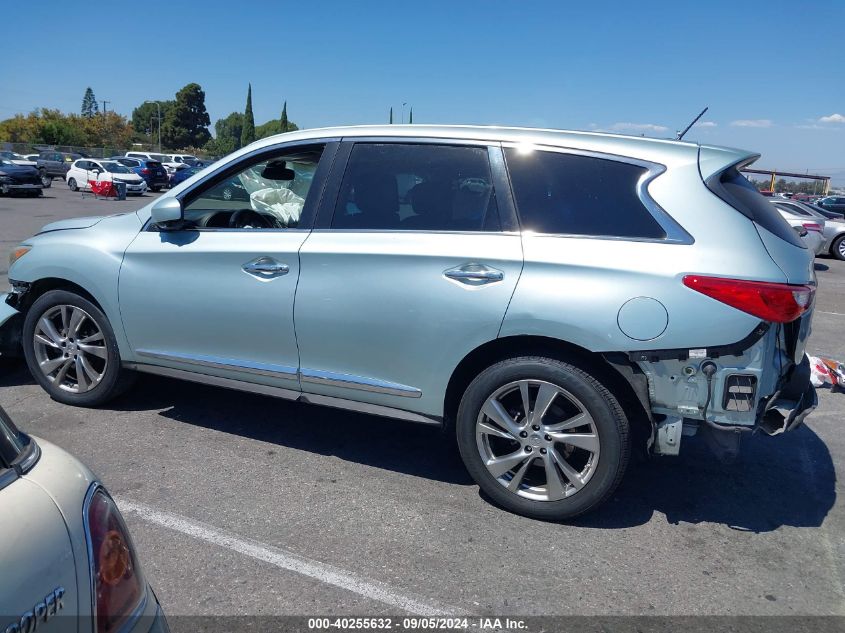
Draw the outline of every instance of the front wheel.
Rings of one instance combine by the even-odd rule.
[[[52,177],[48,175],[45,170],[41,170],[39,174],[42,185],[45,188],[50,188],[52,184]]]
[[[133,375],[122,368],[116,340],[107,318],[97,306],[85,298],[65,290],[53,290],[45,293],[35,301],[27,313],[23,329],[23,348],[28,367],[34,378],[54,400],[67,404],[90,407],[102,404],[123,392],[131,383]]]
[[[630,450],[628,421],[617,400],[597,379],[573,365],[547,358],[523,357],[503,361],[484,370],[468,387],[459,406],[456,429],[459,448],[468,471],[485,493],[506,509],[526,516],[547,520],[568,519],[593,509],[609,497],[620,482],[628,462]]]
[[[845,233],[836,238],[832,244],[830,250],[831,254],[837,259],[845,261]]]

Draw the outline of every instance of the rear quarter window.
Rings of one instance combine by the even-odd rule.
[[[608,159],[538,150],[527,152],[510,148],[505,150],[507,164],[522,229],[539,233],[644,239],[665,239],[666,233],[640,199],[638,193],[639,182],[647,173],[645,167]]]

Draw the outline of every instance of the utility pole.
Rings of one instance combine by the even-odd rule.
[[[402,105],[401,123],[404,124],[405,120],[404,119],[404,115],[405,107],[407,104],[407,102],[403,102]]]
[[[112,103],[109,101],[103,100],[103,109],[102,111],[104,116],[106,114],[107,110],[106,108],[107,104]]]
[[[162,149],[161,144],[161,122],[160,103],[157,101],[148,100],[143,103],[152,103],[156,104],[157,108],[158,132],[158,151],[160,154]]]

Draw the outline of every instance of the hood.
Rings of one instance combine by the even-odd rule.
[[[5,165],[0,165],[0,173],[4,172],[10,175],[27,175],[38,174],[37,170],[33,167],[29,166],[25,166],[13,164],[14,165],[3,164]]]
[[[34,161],[25,160],[17,159],[13,159],[10,161],[16,165],[35,168],[38,164]]]
[[[101,180],[106,180],[111,179],[111,180],[135,183],[139,183],[143,181],[142,177],[135,173],[110,173],[101,175]]]
[[[53,231],[71,229],[84,229],[93,226],[104,219],[110,216],[91,216],[87,217],[72,218],[51,223],[44,226],[39,232],[39,234]]]

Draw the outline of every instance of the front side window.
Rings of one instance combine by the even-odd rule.
[[[502,231],[486,148],[427,144],[361,144],[353,147],[343,179],[332,219],[332,228],[367,230],[479,231]]]
[[[239,228],[274,229],[297,228],[308,196],[316,169],[325,146],[323,144],[298,148],[270,157],[244,163],[241,169],[235,173],[215,178],[195,192],[191,192],[184,209],[184,219],[190,228]]]
[[[539,233],[632,238],[663,239],[667,234],[640,199],[638,193],[639,182],[648,171],[643,167],[618,161],[587,156],[535,150],[510,149],[505,149],[506,159],[522,229]]]

